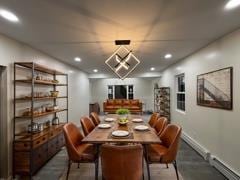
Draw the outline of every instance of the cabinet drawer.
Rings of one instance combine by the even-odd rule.
[[[15,142],[14,145],[14,149],[17,151],[26,151],[30,150],[31,144],[30,142]]]
[[[47,134],[43,136],[42,136],[37,139],[33,141],[33,148],[35,148],[43,144],[48,141],[48,135]]]
[[[62,127],[55,129],[50,132],[49,135],[49,139],[51,139],[58,135],[58,134],[62,133]]]

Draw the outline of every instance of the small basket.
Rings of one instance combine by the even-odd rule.
[[[58,97],[59,91],[50,91],[51,95],[51,97]]]

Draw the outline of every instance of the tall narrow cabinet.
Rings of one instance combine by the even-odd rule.
[[[166,117],[170,123],[170,117],[171,119],[170,112],[170,87],[161,87],[159,88],[154,88],[154,111],[159,113],[160,115],[161,116]]]
[[[31,177],[35,173],[52,157],[65,145],[62,128],[63,126],[68,120],[68,75],[59,71],[31,62],[16,62],[14,65],[14,97],[13,101],[14,107],[13,139],[13,175],[27,175]],[[56,121],[58,117],[61,120]],[[55,92],[61,92],[58,94]]]

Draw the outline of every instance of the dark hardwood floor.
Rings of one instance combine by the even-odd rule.
[[[180,172],[185,180],[227,180],[227,178],[223,176],[220,172],[213,167],[206,161],[184,141],[181,141],[180,149],[178,155],[178,167]]]

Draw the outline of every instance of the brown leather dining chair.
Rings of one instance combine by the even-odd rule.
[[[101,154],[102,174],[103,180],[140,180],[143,176],[143,150],[142,145],[138,144],[132,145],[119,145],[103,144],[101,148]]]
[[[96,126],[100,124],[100,122],[101,122],[99,117],[97,113],[93,112],[90,114],[90,116],[92,120],[95,125]]]
[[[181,134],[181,127],[178,126],[173,124],[169,124],[165,129],[160,136],[161,142],[162,140],[161,144],[152,144],[147,146],[147,150],[145,155],[147,167],[148,175],[148,176],[150,180],[150,175],[149,164],[157,163],[164,164],[168,164],[172,163],[174,166],[177,178],[177,180],[179,180],[179,176],[178,174],[176,158],[178,150],[179,143]]]
[[[160,135],[163,131],[167,125],[168,121],[166,117],[159,117],[154,127],[154,128],[156,131],[157,135]]]
[[[152,114],[148,123],[153,129],[158,119],[159,115],[159,113],[156,113],[156,112]]]
[[[81,125],[85,136],[87,136],[95,127],[95,126],[91,119],[90,118],[85,116],[86,117],[82,117],[80,120]]]
[[[67,176],[66,178],[68,179],[69,174],[72,162],[73,163],[95,163],[95,179],[97,180],[98,178],[98,161],[97,152],[95,146],[91,144],[85,144],[81,142],[84,137],[76,125],[72,123],[68,123],[64,125],[63,129],[66,145],[66,147],[68,154],[69,159],[68,164]]]

